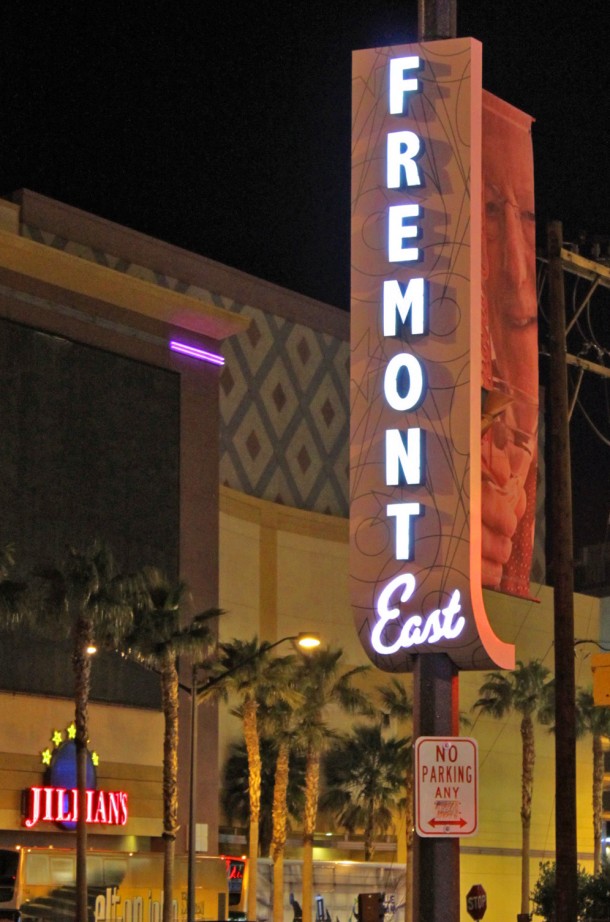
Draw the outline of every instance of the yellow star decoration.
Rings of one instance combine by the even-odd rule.
[[[64,741],[64,732],[56,729],[52,732],[51,740],[55,748],[60,747]],[[53,754],[53,750],[49,747],[41,752],[41,758],[43,765],[51,766]],[[74,721],[65,730],[67,740],[75,740],[76,736],[76,727]],[[97,752],[91,752],[91,761],[96,768],[99,764],[99,756]],[[87,740],[87,748],[89,745],[89,740]]]

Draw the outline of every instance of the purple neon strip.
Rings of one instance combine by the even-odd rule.
[[[199,360],[208,362],[219,366],[223,366],[225,362],[224,357],[218,354],[177,341],[172,340],[169,344],[170,350],[192,357]]]

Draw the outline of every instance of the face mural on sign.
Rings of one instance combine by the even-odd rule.
[[[534,195],[531,135],[531,118],[486,93],[483,111],[483,239],[482,251],[483,289],[482,380],[484,392],[482,451],[482,580],[484,586],[527,597],[529,590],[535,508],[538,405],[538,357]]]

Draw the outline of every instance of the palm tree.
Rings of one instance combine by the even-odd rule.
[[[9,543],[0,546],[0,577],[5,578],[14,563],[14,544]]]
[[[284,730],[281,732],[277,751],[274,781],[274,789],[272,815],[273,828],[272,833],[271,854],[273,866],[273,889],[272,912],[273,922],[283,922],[283,897],[284,855],[287,833],[287,809],[286,805],[289,773],[290,734],[290,724],[287,720]]]
[[[163,922],[171,922],[174,881],[175,842],[178,826],[178,737],[179,683],[178,658],[183,655],[189,656],[194,663],[203,662],[215,635],[210,627],[210,620],[219,616],[220,610],[213,608],[195,616],[188,626],[181,626],[181,613],[186,593],[185,585],[180,582],[172,584],[160,571],[148,568],[143,571],[148,597],[136,610],[132,628],[122,637],[121,648],[126,655],[158,672],[160,676],[164,722],[163,769],[163,838],[164,842],[163,903]]]
[[[91,681],[91,651],[109,636],[126,629],[132,618],[134,606],[142,595],[139,579],[126,577],[118,572],[112,553],[106,545],[96,541],[86,550],[68,549],[61,566],[48,569],[34,575],[22,600],[26,617],[37,634],[54,639],[63,635],[72,638],[72,662],[74,677],[76,773],[78,796],[78,812],[76,830],[76,922],[87,922],[88,912],[86,859],[87,841],[86,812],[86,784],[88,729],[88,710]]]
[[[370,861],[374,853],[374,833],[385,833],[392,823],[393,813],[392,809],[405,784],[405,751],[409,745],[405,738],[384,737],[381,724],[374,725],[356,725],[351,734],[342,738],[326,754],[323,760],[324,771],[327,791],[321,798],[321,806],[334,814],[338,822],[350,833],[362,828],[364,835],[364,856],[366,861]]]
[[[283,698],[285,691],[280,682],[274,683],[272,672],[269,668],[269,651],[272,645],[267,642],[259,642],[255,636],[250,642],[237,639],[220,645],[220,652],[210,686],[224,694],[231,693],[239,699],[239,706],[232,711],[241,718],[248,760],[249,800],[250,807],[248,844],[249,852],[249,876],[247,906],[247,919],[256,920],[257,865],[261,798],[261,778],[262,772],[258,715],[260,702],[264,701],[270,704]]]
[[[340,649],[320,648],[301,655],[299,686],[304,691],[304,705],[302,709],[300,739],[306,758],[305,781],[305,802],[303,822],[302,916],[305,922],[311,922],[313,913],[313,844],[318,812],[320,777],[320,766],[322,754],[335,735],[324,719],[324,711],[334,703],[346,712],[372,715],[373,709],[367,696],[352,683],[357,676],[369,671],[370,667],[362,665],[340,673],[340,661],[344,652]]]
[[[577,735],[582,736],[586,731],[592,734],[593,768],[592,787],[593,824],[594,840],[594,873],[598,874],[602,868],[602,830],[604,762],[603,738],[610,736],[610,708],[603,706],[595,706],[591,689],[578,689],[577,694]]]
[[[0,630],[13,629],[22,621],[25,614],[24,601],[27,585],[23,582],[19,582],[9,579],[9,574],[14,564],[14,548],[12,544],[8,543],[0,547]]]
[[[549,677],[549,671],[538,659],[525,664],[519,660],[516,669],[509,673],[498,672],[488,673],[479,690],[480,696],[472,707],[496,719],[504,719],[512,710],[521,715],[520,727],[522,742],[521,807],[522,844],[521,875],[521,914],[528,914],[530,885],[529,872],[530,850],[530,833],[535,761],[535,743],[534,720],[544,724],[551,723],[554,708],[553,695],[553,684]]]
[[[221,803],[223,812],[229,824],[247,825],[249,821],[248,774],[248,762],[246,749],[243,743],[233,744],[224,766],[221,794]],[[276,758],[276,744],[271,738],[261,737],[260,746],[262,771],[261,776],[261,807],[259,829],[259,852],[262,857],[268,856],[271,848],[273,795]],[[287,800],[288,819],[297,821],[301,819],[303,807],[303,792],[305,784],[305,759],[299,752],[291,751],[290,755]]]
[[[413,913],[413,905],[411,897],[413,890],[413,870],[412,853],[414,830],[414,799],[413,756],[413,741],[411,733],[407,738],[408,742],[408,747],[406,751],[405,774],[405,803],[406,891],[405,918],[407,922],[411,921]],[[384,723],[388,723],[392,718],[396,719],[402,724],[408,724],[410,730],[413,714],[413,703],[404,684],[394,676],[388,686],[382,686],[377,689],[381,698],[381,704],[384,715]]]
[[[300,731],[299,707],[303,705],[304,697],[297,690],[296,659],[292,656],[276,658],[269,663],[269,671],[273,673],[273,683],[284,690],[281,699],[276,699],[273,704],[267,704],[264,699],[260,701],[262,720],[266,733],[272,736],[276,745],[276,753],[273,792],[271,853],[273,865],[273,897],[272,908],[273,922],[283,922],[283,864],[287,833],[287,796],[289,780],[289,765],[291,748],[298,745],[298,735]]]

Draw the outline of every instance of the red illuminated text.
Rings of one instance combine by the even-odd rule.
[[[78,790],[53,787],[34,787],[29,788],[28,811],[23,823],[28,829],[40,822],[65,823],[78,821]],[[126,825],[128,817],[128,796],[126,792],[120,791],[86,790],[86,822],[90,824],[111,825]]]

